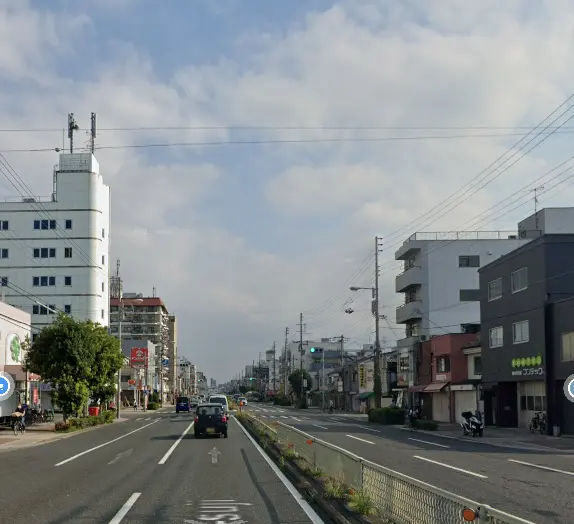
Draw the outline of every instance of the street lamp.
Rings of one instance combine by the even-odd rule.
[[[379,333],[379,320],[380,322],[379,308],[378,272],[377,271],[376,284],[374,287],[361,287],[353,286],[349,289],[354,292],[362,290],[369,290],[372,292],[373,306],[373,313],[375,317],[375,338],[374,361],[374,382],[375,408],[381,408],[382,386],[380,371],[380,355],[381,351]]]
[[[118,336],[120,343],[120,349],[123,358],[122,330],[122,326],[124,311],[125,307],[121,290],[120,291],[120,295],[118,307]],[[118,372],[117,385],[116,408],[116,418],[119,419],[120,417],[121,389],[121,374],[123,363]],[[128,299],[129,301],[128,307],[132,307],[133,310],[133,304],[139,304],[143,302],[143,299],[139,298],[134,299]]]

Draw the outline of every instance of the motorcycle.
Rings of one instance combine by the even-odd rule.
[[[460,423],[463,435],[464,436],[472,435],[474,437],[477,435],[483,437],[484,425],[481,418],[479,413],[474,414],[469,411],[461,413],[462,419]]]
[[[532,418],[529,424],[529,429],[531,433],[538,432],[542,434],[546,434],[546,414],[537,412]]]

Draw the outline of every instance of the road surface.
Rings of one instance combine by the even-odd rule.
[[[423,481],[453,493],[491,506],[497,509],[539,524],[550,523],[570,524],[573,520],[571,507],[574,496],[574,454],[566,452],[528,451],[522,449],[502,448],[473,442],[463,441],[368,423],[349,415],[321,413],[317,410],[296,410],[263,404],[251,404],[246,407],[264,422],[278,421],[292,426],[381,465]]]
[[[245,433],[234,418],[230,421],[229,438],[193,438],[192,415],[169,413],[146,414],[126,422],[102,427],[69,438],[38,446],[0,453],[3,482],[0,492],[0,521],[12,524],[68,524],[72,522],[87,524],[175,524],[211,522],[219,515],[222,523],[240,517],[236,523],[263,524],[299,523],[304,524],[318,524],[322,521]]]

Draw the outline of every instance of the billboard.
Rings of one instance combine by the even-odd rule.
[[[131,348],[130,357],[130,367],[137,369],[146,368],[148,363],[148,348]]]

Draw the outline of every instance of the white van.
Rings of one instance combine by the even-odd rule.
[[[220,404],[223,406],[225,413],[228,413],[229,411],[228,401],[226,396],[224,395],[214,395],[209,397],[209,403],[215,403]]]

